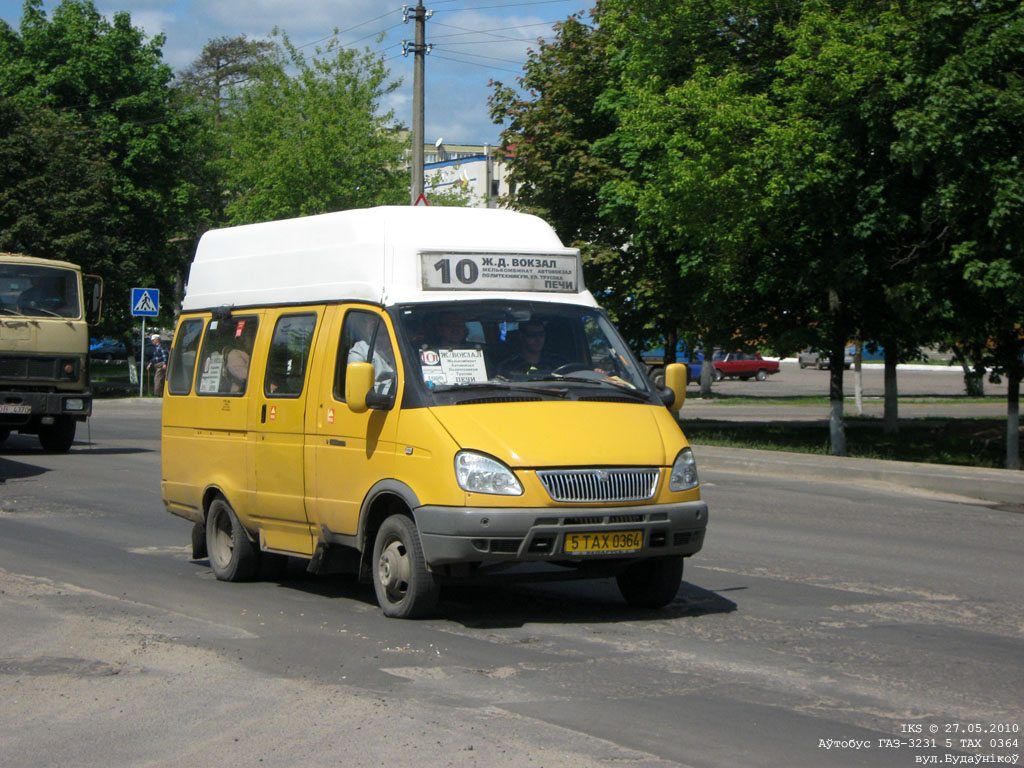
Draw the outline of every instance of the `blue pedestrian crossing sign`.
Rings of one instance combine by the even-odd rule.
[[[132,316],[155,317],[159,315],[159,289],[147,288],[133,288],[131,295],[131,312]]]

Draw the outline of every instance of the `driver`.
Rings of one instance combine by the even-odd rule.
[[[507,378],[516,375],[550,372],[565,362],[552,355],[545,355],[544,350],[546,339],[546,326],[541,320],[531,320],[520,324],[518,334],[519,350],[518,354],[500,363],[497,370],[497,375]]]

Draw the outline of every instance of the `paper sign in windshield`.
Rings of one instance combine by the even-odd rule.
[[[436,253],[421,253],[422,286],[424,290],[472,290],[577,293],[580,289],[578,256],[574,254],[456,254]]]
[[[424,381],[436,385],[454,385],[486,382],[488,378],[484,361],[483,351],[478,349],[447,349],[431,350],[427,349],[420,352],[421,365]]]

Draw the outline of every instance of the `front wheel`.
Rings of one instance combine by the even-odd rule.
[[[38,438],[43,449],[48,452],[55,453],[65,453],[69,451],[74,441],[77,423],[73,418],[65,416],[57,416],[52,424],[44,424],[39,427]]]
[[[249,581],[256,575],[259,565],[259,553],[254,546],[230,505],[222,497],[211,502],[206,522],[206,548],[211,569],[218,580],[227,581]]]
[[[640,561],[627,567],[615,577],[621,594],[629,605],[637,608],[656,609],[665,606],[675,598],[682,581],[684,561],[683,557],[675,556]]]
[[[408,516],[397,514],[385,519],[378,532],[374,543],[372,576],[376,596],[385,616],[404,619],[422,618],[432,613],[439,599],[440,586],[435,576],[427,568],[418,533],[414,522]]]
[[[763,369],[759,369],[756,374],[756,380],[764,382],[767,378],[767,372]]]
[[[724,375],[721,370],[716,368],[713,371],[712,377],[715,382],[719,382],[724,379]]]

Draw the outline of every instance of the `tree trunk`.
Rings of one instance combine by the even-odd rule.
[[[1019,392],[1021,381],[1021,376],[1018,370],[1008,374],[1007,418],[1006,469],[1021,470],[1020,445],[1020,431]]]
[[[843,404],[844,345],[838,345],[838,354],[836,350],[837,345],[833,344],[833,348],[830,352],[830,388],[829,392],[830,404],[830,438],[831,454],[835,456],[846,456],[847,452],[843,414]]]
[[[862,359],[863,343],[858,341],[855,348],[853,370],[854,368],[854,378],[855,398],[856,408],[858,416],[863,416],[863,396],[862,373]]]
[[[830,386],[829,390],[830,408],[830,443],[832,456],[845,456],[847,452],[843,415],[843,383],[845,348],[849,336],[844,319],[845,314],[842,300],[837,290],[833,288],[828,290],[829,310],[832,319],[829,349]]]
[[[886,342],[884,350],[884,404],[883,433],[891,435],[897,434],[899,430],[898,397],[897,362],[900,349],[894,344]]]
[[[712,376],[713,372],[712,357],[714,346],[706,344],[704,348],[700,380],[700,394],[702,398],[710,398],[712,394]]]
[[[678,332],[675,329],[665,331],[664,337],[663,364],[666,366],[677,361]]]

